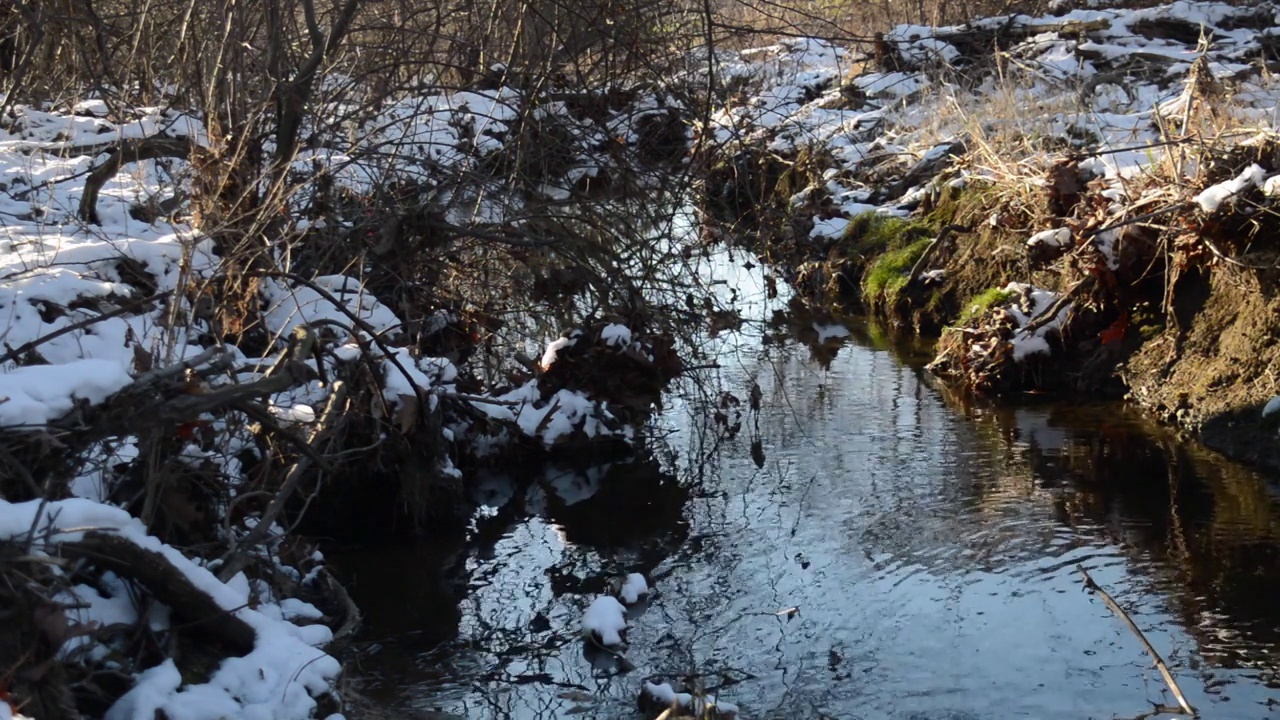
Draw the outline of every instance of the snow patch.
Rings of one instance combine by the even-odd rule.
[[[848,218],[840,217],[832,218],[817,220],[810,232],[810,237],[816,239],[837,239],[841,238],[851,222]]]
[[[1056,229],[1046,230],[1032,235],[1026,242],[1027,246],[1034,247],[1040,245],[1051,247],[1061,247],[1070,243],[1071,237],[1071,232],[1069,228],[1058,228]]]
[[[19,426],[44,425],[70,412],[79,399],[95,405],[128,385],[132,378],[119,361],[102,359],[81,359],[57,365],[44,365],[21,367],[0,374],[0,426]]]
[[[249,625],[257,633],[254,649],[245,656],[225,658],[208,682],[186,686],[171,659],[137,675],[134,686],[106,713],[106,720],[148,720],[161,715],[192,720],[218,720],[229,717],[293,720],[309,719],[317,706],[315,696],[329,692],[341,669],[338,661],[315,647],[331,641],[331,631],[323,625],[298,626],[283,619],[278,606],[264,604],[254,609],[255,600],[242,578],[227,584],[177,550],[148,534],[142,523],[122,509],[78,498],[46,503],[35,501],[15,504],[0,500],[0,540],[19,540],[31,533],[46,544],[35,548],[53,554],[60,543],[81,540],[88,531],[110,533],[145,550],[158,553],[197,588],[210,596],[217,604]],[[134,610],[99,596],[69,620],[82,624],[111,622],[129,618]],[[289,606],[293,613],[312,614],[297,604]],[[163,625],[165,618],[152,618],[153,627]]]
[[[694,716],[701,718],[706,717],[731,718],[738,716],[739,708],[731,703],[717,700],[713,695],[696,695],[686,692],[677,692],[670,683],[654,683],[647,680],[643,687],[643,692],[664,706],[673,707],[692,712]]]
[[[1274,396],[1267,402],[1262,411],[1262,417],[1266,418],[1276,413],[1280,413],[1280,396]]]
[[[610,346],[625,347],[631,343],[632,339],[632,332],[627,326],[614,323],[606,326],[601,330],[600,338],[603,343]]]
[[[631,573],[626,576],[619,592],[619,596],[623,603],[630,605],[639,601],[639,599],[649,593],[649,587],[645,578],[641,573]]]
[[[581,623],[584,636],[594,637],[604,646],[616,646],[622,644],[622,633],[626,630],[625,607],[616,598],[609,596],[600,596],[595,599],[585,612]]]
[[[1203,212],[1208,213],[1216,212],[1222,203],[1244,191],[1263,183],[1266,173],[1259,165],[1253,164],[1240,173],[1236,178],[1219,183],[1206,189],[1196,196],[1195,200]]]
[[[1024,299],[1031,307],[1026,312],[1017,301],[1006,308],[1017,324],[1018,328],[1010,341],[1015,362],[1021,362],[1031,355],[1049,354],[1051,350],[1046,337],[1052,332],[1060,332],[1071,308],[1071,304],[1066,305],[1050,320],[1030,333],[1025,328],[1034,319],[1039,317],[1049,310],[1059,297],[1058,293],[1021,283],[1012,282],[1008,284],[1002,291]]]

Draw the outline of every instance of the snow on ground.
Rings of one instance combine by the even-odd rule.
[[[1020,362],[1032,354],[1049,354],[1051,349],[1047,339],[1050,333],[1059,333],[1070,311],[1070,303],[1064,305],[1052,319],[1032,331],[1024,329],[1029,323],[1049,310],[1059,297],[1058,293],[1021,283],[1010,283],[1002,290],[1019,299],[1005,307],[1015,321],[1018,328],[1010,342],[1012,347],[1014,360]]]
[[[1265,31],[1234,27],[1266,10],[1214,3],[1182,2],[1139,10],[1117,9],[1075,11],[1061,16],[997,18],[985,24],[1045,30],[1015,44],[1006,53],[1017,60],[1001,77],[989,72],[970,90],[943,80],[929,69],[943,62],[962,69],[984,58],[966,57],[946,40],[965,30],[961,27],[899,26],[886,35],[911,67],[892,72],[849,72],[863,56],[833,48],[818,54],[796,52],[800,40],[744,53],[728,68],[755,93],[749,101],[718,113],[712,120],[721,139],[767,138],[773,151],[822,146],[841,162],[832,167],[843,174],[855,174],[872,157],[901,152],[910,163],[971,130],[975,120],[986,123],[988,131],[1024,130],[1029,134],[1095,138],[1094,145],[1109,152],[1087,160],[1085,165],[1114,180],[1140,173],[1164,160],[1164,150],[1145,147],[1161,138],[1158,122],[1181,114],[1183,107],[1174,104],[1184,97],[1182,82],[1199,56],[1195,43],[1141,35],[1142,23],[1171,22],[1195,28],[1202,22],[1212,42],[1207,53],[1212,74],[1237,82],[1233,100],[1242,119],[1271,124],[1280,88],[1248,63],[1266,44]],[[1106,25],[1079,33],[1073,29],[1055,31],[1066,22],[1092,22]],[[1137,54],[1155,64],[1153,71],[1123,68]],[[851,87],[867,96],[863,103],[843,99]],[[821,41],[809,40],[806,47],[823,47]]]
[[[827,163],[811,174],[823,178],[792,196],[793,207],[825,201],[808,234],[820,248],[843,235],[854,217],[865,212],[904,215],[920,205],[937,173],[920,175],[915,187],[895,187],[892,180],[965,142],[968,149],[956,171],[943,176],[943,182],[1007,182],[1011,173],[1031,184],[1045,185],[1048,168],[1070,151],[1080,152],[1080,169],[1116,211],[1154,187],[1205,188],[1195,163],[1180,163],[1179,149],[1162,142],[1210,112],[1212,129],[1230,129],[1219,141],[1243,145],[1273,136],[1280,127],[1280,80],[1260,67],[1260,58],[1272,58],[1279,10],[1274,2],[1245,5],[1182,1],[1140,9],[1099,7],[1036,17],[1022,15],[981,19],[967,25],[937,28],[903,24],[884,36],[898,57],[896,69],[878,66],[870,55],[812,40],[794,40],[737,54],[721,62],[726,76],[748,99],[712,115],[713,134],[719,142],[750,144],[790,158],[807,149],[806,160]],[[1280,195],[1280,181],[1254,166],[1189,198],[1208,214],[1233,197],[1258,186],[1268,195]],[[1057,317],[1035,333],[1015,336],[1012,349],[1018,359],[1049,350],[1044,336],[1060,323]],[[1027,246],[1064,247],[1071,245],[1071,230],[1056,228],[1028,235]],[[1118,265],[1116,232],[1100,232],[1088,242],[1114,270]],[[973,44],[973,30],[1020,34],[993,60],[990,41]],[[1223,96],[1204,100],[1190,91],[1194,77],[1203,75],[1222,88]],[[1175,166],[1182,177],[1167,177]],[[1019,160],[1005,167],[1000,158]]]
[[[98,404],[133,380],[121,363],[99,359],[78,359],[62,364],[16,368],[0,377],[0,426],[41,426],[71,411],[78,399]]]
[[[58,545],[82,539],[87,532],[110,533],[145,550],[159,553],[193,584],[253,629],[257,637],[253,650],[245,656],[225,659],[207,683],[186,685],[171,659],[138,675],[132,688],[107,712],[107,720],[147,720],[159,716],[214,720],[227,717],[264,718],[309,718],[316,707],[315,696],[330,690],[341,669],[339,662],[316,648],[331,640],[331,631],[323,625],[296,625],[284,619],[285,611],[254,596],[242,574],[224,584],[207,569],[147,533],[141,522],[120,509],[85,499],[76,498],[46,503],[35,501],[15,504],[0,500],[0,541],[34,539],[33,552],[56,557]],[[79,624],[125,622],[136,619],[136,610],[125,601],[131,596],[126,591],[109,601],[95,592],[79,586],[70,592],[85,605],[70,612],[69,621]],[[84,648],[86,638],[72,638],[62,652],[111,653],[110,647]],[[318,616],[316,609],[294,600],[288,605],[291,616]],[[150,613],[148,623],[157,630],[168,626],[167,608]]]
[[[1057,228],[1040,232],[1033,235],[1025,242],[1029,246],[1044,245],[1050,247],[1061,247],[1067,245],[1071,239],[1071,232],[1069,228]]]
[[[1195,201],[1203,212],[1208,213],[1216,212],[1222,203],[1248,189],[1261,185],[1265,176],[1265,170],[1258,165],[1254,164],[1245,169],[1235,178],[1209,187],[1196,196]]]
[[[100,189],[96,224],[80,219],[86,177],[121,139],[188,138],[193,146],[209,146],[202,122],[187,114],[159,108],[109,109],[102,100],[87,99],[68,109],[15,106],[0,122],[0,355],[0,431],[37,429],[76,413],[79,408],[104,402],[148,369],[171,366],[209,349],[208,315],[188,293],[220,270],[213,243],[185,220],[187,209],[168,202],[190,187],[191,167],[184,159],[161,159],[127,164]],[[671,108],[657,97],[645,97],[601,121],[576,117],[561,101],[528,108],[518,91],[508,90],[427,94],[390,103],[377,117],[317,150],[305,149],[294,166],[302,189],[293,199],[299,230],[322,228],[333,219],[307,217],[311,181],[328,174],[340,192],[360,198],[393,178],[419,180],[451,218],[465,226],[509,221],[525,197],[509,188],[487,186],[477,171],[508,145],[516,121],[527,117],[564,122],[578,154],[562,177],[547,177],[547,196],[565,198],[578,180],[621,165],[642,141],[641,122]],[[316,648],[329,640],[323,625],[295,625],[285,620],[313,617],[317,611],[286,597],[265,602],[246,584],[219,584],[207,570],[145,533],[139,523],[109,503],[114,489],[139,454],[135,437],[107,438],[84,453],[80,473],[69,482],[76,499],[58,500],[45,508],[43,526],[53,533],[47,552],[73,535],[66,527],[98,527],[160,552],[258,632],[260,641],[248,657],[228,659],[209,683],[186,686],[172,662],[147,669],[107,717],[307,717],[337,672],[337,662]],[[295,329],[305,324],[324,328],[331,338],[331,360],[381,369],[384,398],[393,409],[408,398],[424,399],[434,410],[443,395],[457,396],[458,368],[446,359],[419,356],[404,346],[402,317],[371,294],[357,276],[326,275],[300,282],[269,277],[262,280],[263,319],[274,344],[265,358],[246,357],[238,348],[224,347],[233,371],[209,379],[214,387],[263,379]],[[521,433],[552,445],[572,432],[629,439],[635,430],[620,425],[605,404],[563,389],[544,402],[534,381],[495,398],[467,398],[479,411]],[[213,451],[194,438],[176,455],[194,466],[212,464],[225,478],[229,500],[235,497],[243,479],[242,454],[257,452],[239,420],[205,416],[217,440]],[[69,622],[79,624],[145,621],[161,628],[167,621],[161,608],[141,619],[121,592],[106,597],[92,587],[69,589]],[[311,380],[266,399],[265,410],[285,425],[313,425],[329,398],[333,385]],[[31,528],[33,506],[0,502],[0,539],[15,538]],[[62,649],[86,663],[108,659],[110,648],[80,639]],[[630,327],[609,325],[599,339],[618,352],[636,351]],[[549,366],[570,340],[548,349],[543,362]],[[256,522],[251,516],[230,533],[241,536]],[[447,178],[469,178],[445,187],[437,184]],[[283,254],[276,263],[288,269],[292,259]],[[444,473],[458,473],[447,458]]]

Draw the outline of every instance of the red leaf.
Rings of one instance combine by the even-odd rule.
[[[1099,338],[1103,345],[1112,345],[1123,341],[1125,335],[1128,327],[1128,323],[1129,319],[1127,313],[1122,313],[1119,318],[1099,334]]]

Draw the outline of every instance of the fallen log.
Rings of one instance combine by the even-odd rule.
[[[171,563],[163,554],[141,547],[127,538],[112,533],[89,531],[80,540],[60,543],[57,547],[62,557],[82,560],[136,582],[149,592],[152,597],[170,607],[178,627],[238,656],[246,655],[253,650],[256,638],[254,629],[228,609],[224,608],[211,596]]]
[[[93,168],[88,175],[77,213],[82,221],[97,225],[101,224],[97,211],[97,202],[100,191],[105,184],[116,175],[124,164],[162,158],[188,159],[195,145],[194,139],[186,137],[150,136],[152,137],[121,140],[111,151],[107,160]],[[93,150],[99,150],[95,155],[102,152],[98,145],[84,149],[83,154],[88,154]],[[75,148],[69,148],[68,152],[74,152]]]

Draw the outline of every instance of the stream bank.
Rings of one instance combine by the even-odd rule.
[[[1233,458],[1280,471],[1279,415],[1263,417],[1268,401],[1280,394],[1280,212],[1280,139],[1271,116],[1279,90],[1270,73],[1277,61],[1270,24],[1276,6],[1233,7],[1211,3],[1181,3],[1134,10],[1115,9],[987,19],[956,27],[902,26],[873,46],[848,51],[817,41],[790,41],[725,60],[724,74],[742,84],[743,99],[712,119],[720,151],[708,160],[704,206],[723,236],[745,241],[812,303],[869,314],[905,332],[940,338],[931,371],[978,394],[1012,396],[1026,393],[1128,399],[1146,412]],[[1203,25],[1211,40],[1201,45],[1191,26]]]
[[[681,270],[651,239],[685,193],[683,106],[655,88],[558,93],[513,86],[453,89],[427,85],[370,105],[355,119],[339,97],[316,111],[360,125],[323,125],[281,184],[249,182],[247,194],[288,185],[289,193],[265,202],[225,197],[239,186],[214,177],[220,171],[253,174],[262,164],[209,161],[227,139],[199,113],[154,107],[126,107],[92,96],[54,105],[12,104],[0,120],[0,213],[7,217],[0,240],[0,336],[0,607],[0,712],[42,720],[264,717],[302,720],[343,710],[341,654],[363,616],[325,564],[320,541],[463,536],[475,508],[464,472],[545,460],[628,456],[645,443],[645,429],[669,384],[684,371],[683,316],[644,305],[641,291],[666,287]],[[231,212],[240,200],[261,214]]]
[[[393,717],[443,719],[640,718],[635,696],[646,681],[681,682],[737,704],[742,718],[907,720],[919,718],[1134,717],[1169,698],[1140,646],[1098,600],[1081,591],[1077,565],[1082,565],[1119,600],[1169,661],[1181,686],[1204,717],[1269,718],[1279,681],[1276,592],[1280,569],[1280,499],[1262,476],[1210,453],[1114,403],[986,403],[934,381],[924,369],[931,348],[896,336],[879,322],[815,314],[781,287],[771,298],[768,269],[744,253],[721,253],[710,277],[736,298],[743,328],[705,339],[706,351],[721,366],[701,383],[680,382],[664,405],[649,455],[608,465],[527,465],[477,477],[473,495],[481,509],[469,543],[353,547],[330,558],[370,620],[352,647],[367,701]],[[628,615],[624,668],[589,649],[578,633],[583,613],[618,577],[641,571],[654,588],[646,606]],[[726,406],[730,428],[714,418]]]

